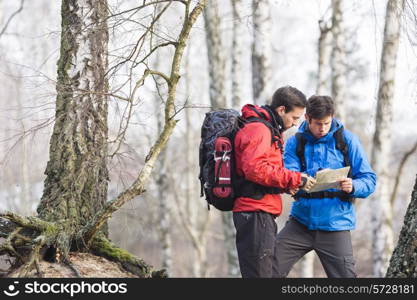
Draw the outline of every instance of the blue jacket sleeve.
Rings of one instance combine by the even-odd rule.
[[[297,143],[297,139],[293,136],[287,140],[285,149],[284,154],[284,164],[287,169],[295,171],[301,171],[301,162],[296,153]],[[311,168],[304,171],[302,172],[307,174],[313,178],[318,170],[318,168]]]
[[[366,154],[362,147],[358,138],[354,135],[350,133],[348,138],[351,142],[348,142],[349,150],[349,157],[352,170],[353,185],[354,189],[352,193],[353,197],[358,198],[365,198],[374,192],[376,184],[376,174],[372,169],[367,159]]]

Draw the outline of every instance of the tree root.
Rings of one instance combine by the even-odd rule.
[[[112,243],[103,235],[96,235],[91,242],[90,246],[90,250],[95,254],[106,258],[110,260],[121,264],[124,269],[136,275],[141,278],[152,278],[150,277],[164,278],[168,277],[166,270],[153,270],[152,266],[148,265],[142,260],[129,253],[129,252],[116,246]]]
[[[43,275],[39,267],[39,263],[41,256],[41,250],[46,246],[48,241],[54,240],[56,231],[56,226],[52,223],[47,222],[35,217],[23,217],[13,213],[7,212],[0,214],[2,234],[6,238],[0,245],[0,254],[7,254],[17,259],[16,260],[10,269],[20,269],[17,275],[19,277],[28,277],[30,273],[33,269],[36,269],[37,276],[42,277]]]
[[[165,270],[154,270],[153,267],[147,264],[142,260],[131,254],[127,251],[116,246],[107,239],[103,233],[99,232],[88,242],[83,242],[86,241],[84,236],[80,236],[72,226],[67,223],[62,223],[48,222],[36,217],[23,217],[9,212],[7,213],[0,213],[0,237],[4,238],[4,241],[0,242],[0,255],[6,254],[17,259],[11,267],[10,274],[14,273],[19,277],[37,276],[43,277],[38,263],[43,259],[52,262],[62,263],[67,265],[77,277],[81,277],[79,273],[71,263],[68,258],[69,251],[88,251],[108,259],[117,263],[124,269],[136,275],[141,278],[147,278],[156,277],[161,278],[168,277]],[[35,275],[32,270],[36,270]]]
[[[40,250],[45,244],[45,237],[43,236],[38,236],[40,237],[36,238],[34,242],[36,243],[32,250],[30,254],[29,259],[23,266],[21,270],[18,275],[18,277],[28,277],[29,273],[35,268],[39,277],[43,277],[43,275],[39,267]]]
[[[64,260],[63,258],[63,263],[70,268],[73,273],[74,274],[76,278],[81,278],[81,276],[79,272],[75,267],[69,260],[70,259],[65,258]]]

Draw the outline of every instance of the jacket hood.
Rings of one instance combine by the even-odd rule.
[[[333,134],[340,128],[344,125],[338,120],[334,118],[332,120],[332,124],[328,134],[325,136],[318,139],[312,135],[312,134],[309,130],[307,121],[303,121],[298,130],[298,132],[301,132],[306,139],[313,142],[324,142],[331,138],[333,138]]]
[[[259,106],[251,104],[245,104],[247,105],[243,106],[241,111],[242,113],[242,117],[246,119],[253,117],[255,117],[259,118],[259,115],[252,109],[255,109],[265,116],[265,118],[268,122],[269,121],[271,120],[271,117],[267,110]]]

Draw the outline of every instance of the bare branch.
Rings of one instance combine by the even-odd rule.
[[[409,158],[417,149],[417,140],[414,145],[410,150],[405,153],[400,162],[397,173],[395,179],[394,187],[390,199],[391,205],[393,205],[395,201],[398,189],[399,183],[403,169],[404,166],[406,162]]]
[[[24,3],[25,0],[21,0],[20,6],[17,11],[16,11],[10,16],[2,30],[0,32],[0,39],[3,34],[4,34],[8,27],[11,22],[15,16],[19,14],[23,9]]]
[[[115,70],[120,66],[131,60],[133,56],[137,53],[135,58],[134,61],[135,61],[140,52],[140,50],[144,44],[145,38],[149,32],[152,32],[152,29],[155,24],[161,17],[168,8],[171,5],[172,1],[169,1],[169,2],[161,11],[152,21],[151,23],[139,39],[126,59],[125,59],[121,62],[118,63],[107,71],[105,75],[109,74],[112,70]]]
[[[176,46],[176,43],[174,42],[165,42],[167,43],[163,43],[156,46],[144,57],[141,61],[134,63],[133,67],[135,67],[140,64],[143,63],[146,59],[150,57],[154,51],[158,49],[169,45],[173,45]]]
[[[112,200],[107,202],[104,208],[98,212],[90,224],[86,226],[80,236],[89,243],[95,234],[113,213],[119,209],[124,204],[145,191],[145,185],[153,169],[159,154],[166,145],[177,122],[172,118],[175,108],[176,88],[180,77],[179,73],[180,69],[181,61],[184,51],[191,29],[204,8],[207,0],[201,0],[196,5],[190,15],[184,21],[182,30],[178,38],[178,43],[173,59],[171,73],[169,79],[168,93],[165,111],[165,122],[164,127],[157,140],[148,152],[144,165],[136,179],[130,187]],[[145,70],[144,78],[146,73]]]
[[[181,3],[186,4],[186,1],[180,0],[161,0],[157,1],[154,1],[146,3],[144,3],[140,6],[136,7],[123,11],[116,13],[109,14],[108,19],[131,12],[136,11],[136,12],[148,6],[157,4],[161,3],[170,2],[177,2]]]

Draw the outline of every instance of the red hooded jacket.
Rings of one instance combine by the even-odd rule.
[[[235,137],[235,153],[237,174],[248,180],[265,186],[278,187],[284,189],[292,189],[299,187],[301,173],[289,170],[284,168],[283,157],[281,151],[278,146],[278,142],[271,143],[271,130],[264,124],[260,122],[254,122],[246,125],[238,131]],[[282,211],[282,200],[280,194],[266,194],[262,199],[257,200],[246,197],[240,197],[236,199],[233,210],[234,212],[253,211],[264,211],[276,215],[280,215]],[[242,107],[242,117],[246,119],[252,117],[260,117],[249,107],[251,106],[255,108],[266,117],[264,118],[269,121],[271,117],[267,111],[260,107],[249,104]],[[284,142],[280,136],[276,138],[280,138],[282,143]]]

